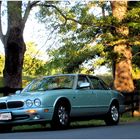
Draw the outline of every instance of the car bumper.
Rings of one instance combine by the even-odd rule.
[[[50,108],[40,108],[24,109],[20,109],[16,110],[18,109],[12,110],[14,109],[10,110],[2,110],[1,109],[0,114],[5,113],[11,113],[11,117],[13,117],[9,120],[0,120],[0,125],[6,125],[10,124],[13,125],[20,124],[39,123],[50,121],[52,120],[53,112],[53,107],[48,107]]]

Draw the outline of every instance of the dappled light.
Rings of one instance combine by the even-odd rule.
[[[126,46],[125,44],[120,44],[122,45],[117,45],[119,46],[115,47],[114,51],[117,51],[115,52],[120,53],[121,51],[121,55],[119,56],[120,58],[119,57],[117,64],[116,62],[115,78],[114,84],[116,89],[120,91],[128,92],[132,92],[134,89],[134,87],[132,77],[132,73],[131,60],[132,58],[131,49]]]

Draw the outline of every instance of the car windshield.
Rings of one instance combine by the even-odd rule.
[[[47,77],[39,79],[34,80],[27,86],[26,86],[22,92],[26,92],[39,91],[53,90],[60,89],[72,89],[73,87],[74,80],[74,76],[70,76],[68,75],[66,76],[57,76]]]

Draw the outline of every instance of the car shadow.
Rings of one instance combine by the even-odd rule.
[[[94,128],[101,127],[105,127],[106,126],[105,123],[97,124],[92,123],[88,124],[84,123],[86,124],[81,124],[74,122],[74,124],[72,123],[68,129],[62,129],[64,130],[60,129],[52,129],[48,123],[46,126],[38,125],[38,128],[36,125],[32,125],[32,127],[27,126],[23,127],[21,125],[19,130],[17,126],[17,128],[15,127],[12,128],[14,129],[10,132],[9,133],[25,132],[32,132],[47,131],[62,131],[76,129],[87,128],[91,128],[96,127]]]

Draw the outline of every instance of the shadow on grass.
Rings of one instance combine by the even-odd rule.
[[[63,130],[58,130],[60,129],[56,130],[52,129],[48,123],[46,126],[40,125],[36,125],[28,126],[30,125],[17,126],[13,127],[12,131],[11,132],[11,133],[22,132],[32,132],[47,131],[64,131],[67,129]],[[76,122],[72,122],[70,126],[67,130],[75,129],[84,128],[98,127],[102,127],[106,126],[104,122],[105,121],[101,121],[97,120],[98,121],[93,120],[95,121],[91,121],[87,122],[89,121]]]

